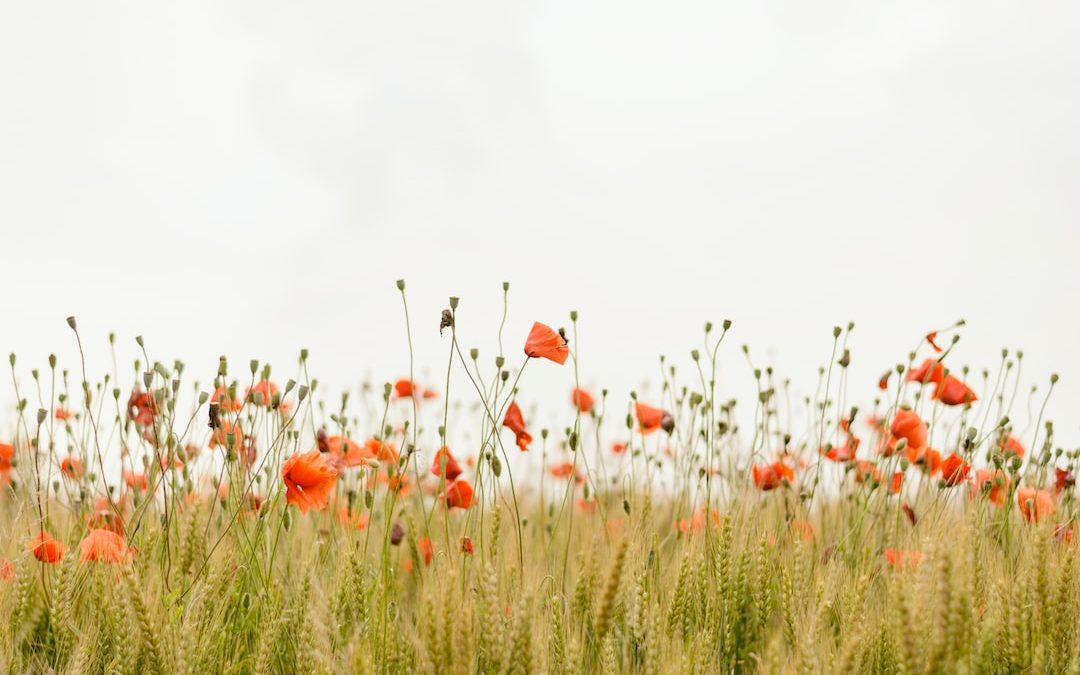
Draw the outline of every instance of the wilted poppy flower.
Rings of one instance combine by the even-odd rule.
[[[777,461],[771,464],[761,466],[755,465],[751,466],[752,479],[756,487],[764,491],[768,491],[782,486],[786,483],[790,483],[794,482],[795,476],[794,470],[782,461]]]
[[[405,533],[405,529],[400,522],[395,522],[391,528],[390,539],[391,545],[396,546],[400,544],[404,537]]]
[[[278,392],[278,387],[269,380],[263,379],[247,390],[246,395],[248,398],[258,405],[268,407],[272,404],[273,398]]]
[[[61,471],[65,477],[73,480],[81,478],[84,471],[82,463],[79,459],[71,456],[67,456],[60,461],[59,465]]]
[[[1018,439],[1012,435],[1008,435],[1003,442],[999,441],[998,450],[1005,456],[1013,455],[1020,459],[1024,458],[1026,454],[1026,449]]]
[[[521,451],[526,451],[532,440],[531,435],[525,430],[525,425],[521,411],[516,401],[512,401],[509,405],[503,420],[503,426],[509,428],[515,435],[516,443]]]
[[[461,538],[461,552],[466,555],[473,555],[474,551],[474,546],[473,542],[470,537],[466,536]]]
[[[894,439],[906,439],[908,448],[915,449],[920,449],[926,446],[928,430],[926,425],[916,413],[909,409],[899,409],[894,417],[890,429],[891,434]],[[886,454],[891,454],[891,450]]]
[[[286,496],[287,503],[297,505],[304,514],[311,508],[318,510],[325,510],[330,494],[334,488],[339,471],[329,465],[318,449],[302,454],[294,454],[286,460],[282,467],[282,476],[287,489]]]
[[[929,384],[927,383],[939,384],[945,377],[945,366],[936,359],[926,359],[919,367],[909,371],[905,379],[909,382],[917,382],[921,384]]]
[[[887,390],[890,377],[893,371],[888,369],[879,379],[878,384],[878,388],[881,390]]]
[[[576,387],[572,392],[571,400],[573,405],[579,409],[581,413],[588,414],[593,408],[595,401],[591,394],[584,390]]]
[[[52,537],[48,532],[42,530],[32,539],[27,548],[39,561],[50,564],[55,564],[59,562],[64,555],[65,549],[63,545]]]
[[[1055,492],[1060,493],[1071,488],[1077,483],[1074,475],[1070,470],[1059,468],[1055,468]]]
[[[447,486],[445,496],[445,500],[448,508],[458,508],[467,509],[471,507],[473,496],[473,488],[467,481],[460,479],[454,481]]]
[[[1052,513],[1055,507],[1053,498],[1049,492],[1025,486],[1016,490],[1018,507],[1025,520],[1037,522]]]
[[[1007,473],[1000,469],[983,468],[976,470],[974,481],[971,488],[972,496],[979,495],[986,495],[988,500],[996,506],[1003,506],[1006,501],[1011,481]]]
[[[210,398],[211,403],[217,403],[220,411],[238,412],[242,407],[242,401],[236,399],[231,396],[228,388],[223,385],[219,385],[215,390]]]
[[[130,553],[122,537],[114,532],[106,529],[92,529],[80,543],[81,553],[80,562],[84,563],[93,561],[97,561],[118,564],[122,563],[128,558]]]
[[[417,543],[418,549],[425,565],[429,565],[433,558],[433,546],[431,540],[427,537],[422,536],[418,538]]]
[[[888,564],[898,570],[903,570],[907,568],[913,569],[917,567],[921,559],[921,552],[917,550],[907,550],[888,548],[884,550],[884,555]]]
[[[919,522],[913,507],[908,503],[906,502],[901,505],[901,508],[905,515],[913,527]]]
[[[148,480],[145,473],[137,473],[126,470],[123,473],[123,481],[132,489],[144,491],[148,488]]]
[[[560,365],[564,364],[569,354],[569,349],[565,339],[558,333],[546,325],[535,322],[527,338],[524,349],[526,355],[532,358],[546,358]]]
[[[640,402],[635,404],[635,413],[641,433],[647,435],[661,428],[665,412],[662,410]]]
[[[460,466],[452,455],[448,447],[444,446],[435,453],[431,468],[431,473],[436,476],[444,477],[447,481],[452,481],[458,478],[462,474],[462,470]]]
[[[157,413],[157,406],[152,392],[146,392],[136,389],[131,392],[127,405],[127,412],[129,419],[133,419],[140,427],[147,427],[153,425],[154,419]]]
[[[937,400],[946,405],[960,405],[972,403],[978,399],[973,390],[960,380],[950,374],[946,376],[936,387],[933,397]]]
[[[944,459],[941,465],[941,469],[944,483],[949,487],[954,487],[963,483],[966,479],[971,467],[958,453],[953,453]]]

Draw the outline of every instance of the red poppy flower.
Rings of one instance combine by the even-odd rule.
[[[50,564],[55,564],[59,562],[64,555],[65,549],[63,545],[52,537],[48,532],[42,530],[33,538],[28,546],[29,550],[39,561]]]
[[[931,345],[935,352],[940,353],[944,351],[936,342],[937,335],[937,331],[932,331],[925,336],[926,341]]]
[[[899,494],[902,488],[904,477],[904,473],[900,471],[895,471],[890,482],[889,491],[893,494]]]
[[[220,446],[238,455],[241,454],[244,447],[245,438],[241,427],[237,424],[227,421],[222,421],[220,426],[212,432],[208,445],[212,449]],[[229,446],[230,438],[232,443],[231,447]]]
[[[658,408],[653,407],[643,403],[635,403],[635,413],[641,433],[646,435],[652,433],[661,428],[664,415],[664,411]]]
[[[887,390],[889,380],[893,371],[888,369],[879,379],[878,384],[878,388],[881,390]]]
[[[123,473],[123,481],[132,489],[143,491],[148,490],[148,480],[145,473],[137,473],[126,470]]]
[[[566,461],[549,467],[549,472],[554,478],[563,479],[574,477],[576,483],[582,483],[585,479],[579,475],[575,475],[575,470],[574,463],[570,461]]]
[[[526,451],[532,440],[531,436],[526,430],[525,425],[521,411],[516,401],[512,401],[508,407],[503,422],[503,426],[509,428],[515,435],[516,443],[521,451]]]
[[[0,578],[4,581],[9,581],[13,579],[15,570],[13,563],[9,559],[0,560]]]
[[[971,488],[972,496],[985,495],[992,504],[999,507],[1004,505],[1009,491],[1010,479],[1007,473],[1000,469],[983,468],[976,470],[974,481]]]
[[[460,466],[452,455],[448,447],[444,446],[435,453],[431,468],[431,473],[437,477],[441,476],[449,481],[453,481],[459,477],[463,472]]]
[[[1012,435],[1008,435],[1004,442],[999,444],[998,448],[1004,456],[1014,455],[1020,459],[1024,458],[1026,454],[1026,449],[1018,439]]]
[[[399,459],[399,454],[394,444],[383,441],[371,436],[365,443],[364,448],[364,456],[374,458],[380,461],[392,464],[396,464]]]
[[[461,552],[466,555],[474,555],[474,546],[473,542],[470,537],[466,536],[461,538]]]
[[[418,549],[426,566],[430,563],[433,558],[433,546],[431,541],[428,537],[420,536],[417,541]]]
[[[1018,507],[1025,520],[1037,522],[1054,512],[1055,505],[1051,494],[1047,491],[1024,486],[1016,490]]]
[[[1074,475],[1070,470],[1059,468],[1055,468],[1055,492],[1060,493],[1071,488],[1077,483]]]
[[[11,461],[14,455],[15,450],[13,445],[4,443],[0,443],[0,473],[6,474],[12,470],[12,465]]]
[[[857,438],[847,433],[845,441],[842,445],[821,449],[823,455],[830,460],[837,462],[847,462],[855,460],[857,450],[861,441]]]
[[[943,380],[937,385],[933,397],[944,404],[949,406],[968,404],[977,400],[977,397],[973,390],[960,380],[950,374],[945,376]]]
[[[411,380],[405,379],[399,379],[394,384],[394,389],[395,393],[398,398],[408,398],[413,396],[416,389],[415,385]]]
[[[925,384],[932,383],[936,384],[940,383],[945,376],[945,369],[943,364],[936,359],[927,359],[917,368],[909,371],[905,379],[909,382],[917,382],[921,384]]]
[[[613,454],[622,454],[627,449],[627,444],[623,442],[614,442],[611,447]]]
[[[286,488],[286,497],[287,503],[296,505],[305,514],[309,509],[322,510],[326,508],[331,493],[335,487],[338,471],[330,465],[317,449],[303,454],[295,454],[286,460],[282,467],[282,475]]]
[[[546,325],[535,322],[526,340],[524,351],[530,358],[546,358],[560,365],[564,364],[569,354],[569,349],[565,339],[558,333]]]
[[[81,461],[75,457],[67,456],[60,461],[59,465],[61,471],[65,477],[73,480],[77,480],[83,475],[84,469]]]
[[[131,554],[122,537],[115,532],[105,529],[92,529],[80,544],[81,552],[80,563],[95,561],[105,562],[113,564],[120,564],[129,558]]]
[[[874,463],[869,461],[858,461],[856,464],[854,474],[856,482],[861,483],[870,480],[880,482],[880,471]]]
[[[781,487],[787,484],[794,482],[795,476],[794,470],[782,461],[777,461],[771,464],[761,466],[755,465],[751,466],[752,479],[755,485],[760,489],[766,491]]]
[[[267,407],[271,405],[273,398],[278,392],[278,387],[273,383],[265,379],[261,380],[252,387],[247,389],[246,396],[259,405]],[[257,399],[252,396],[256,394],[260,395]]]
[[[129,419],[133,419],[140,427],[148,427],[153,425],[154,419],[157,414],[157,406],[152,392],[144,392],[138,389],[132,391],[127,404],[127,411]]]
[[[456,508],[467,509],[471,507],[474,492],[472,487],[466,480],[460,479],[454,481],[447,486],[445,496],[446,503],[448,508]]]
[[[905,550],[890,548],[884,550],[884,555],[889,565],[898,570],[913,569],[917,567],[921,559],[921,552],[917,550]]]
[[[594,399],[591,394],[584,390],[576,387],[572,392],[571,400],[573,405],[579,409],[581,413],[588,414],[592,409],[595,403]]]
[[[953,453],[944,459],[941,465],[941,469],[945,485],[949,487],[954,487],[963,483],[966,479],[971,467],[958,453]]]
[[[926,446],[928,431],[927,426],[915,412],[909,409],[900,409],[894,417],[890,430],[893,440],[902,438],[907,440],[908,449],[920,449]],[[891,450],[886,454],[891,454]]]
[[[57,420],[65,421],[73,417],[73,413],[66,408],[62,407],[57,407],[54,412],[54,415]]]
[[[211,403],[217,403],[220,411],[226,411],[235,412],[240,410],[242,406],[242,401],[234,399],[230,396],[229,389],[223,385],[219,385],[215,390],[210,399]]]

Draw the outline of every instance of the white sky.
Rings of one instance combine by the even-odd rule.
[[[660,352],[686,366],[705,319],[736,321],[725,357],[724,385],[735,391],[750,381],[738,344],[807,391],[829,354],[831,326],[854,320],[852,388],[872,398],[878,374],[904,356],[921,334],[963,316],[969,323],[952,364],[994,367],[1001,347],[1026,349],[1025,380],[1041,385],[1055,369],[1063,377],[1050,407],[1062,442],[1080,443],[1080,355],[1077,348],[1080,152],[1080,5],[1075,3],[919,2],[485,3],[347,2],[7,3],[0,19],[0,317],[0,353],[18,352],[23,379],[54,350],[73,368],[75,351],[64,316],[78,315],[95,375],[107,368],[106,333],[116,329],[127,361],[141,332],[155,359],[185,359],[192,374],[209,379],[222,352],[239,364],[256,357],[290,371],[299,347],[311,348],[314,373],[331,384],[400,377],[408,363],[395,278],[408,279],[419,361],[438,373],[446,358],[435,327],[448,295],[460,295],[463,341],[492,356],[503,279],[512,283],[507,341],[516,351],[533,320],[565,325],[568,309],[580,310],[583,377],[620,395],[656,375]],[[529,370],[524,385],[536,398],[565,395],[572,374],[551,366]],[[562,397],[548,407],[565,415]]]

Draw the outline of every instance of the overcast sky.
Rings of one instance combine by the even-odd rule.
[[[448,295],[461,295],[461,340],[491,356],[501,307],[501,281],[512,282],[507,344],[518,348],[533,319],[560,326],[579,309],[583,379],[618,396],[656,376],[659,353],[687,366],[705,320],[734,319],[731,345],[722,349],[724,385],[735,391],[751,382],[738,344],[807,391],[830,353],[832,325],[854,320],[852,396],[872,397],[878,374],[904,356],[924,332],[964,317],[969,321],[951,364],[995,367],[1001,347],[1025,349],[1024,380],[1044,386],[1052,370],[1063,377],[1049,409],[1065,443],[1080,443],[1080,357],[1077,314],[1080,241],[1080,4],[1050,2],[527,2],[192,2],[8,2],[0,17],[0,316],[0,352],[18,351],[24,376],[53,352],[74,367],[74,345],[63,317],[77,314],[95,374],[107,368],[106,333],[116,329],[125,359],[135,357],[133,336],[143,334],[155,359],[183,358],[194,375],[209,379],[221,354],[291,366],[300,347],[310,348],[314,373],[339,387],[369,374],[378,381],[400,377],[408,361],[395,278],[407,278],[419,361],[439,372],[445,359],[436,324]],[[570,370],[530,366],[525,385],[536,400],[569,387]]]

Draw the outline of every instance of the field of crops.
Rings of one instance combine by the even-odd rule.
[[[437,329],[447,352],[442,364],[423,363],[343,392],[321,387],[304,351],[290,364],[220,362],[217,367],[161,359],[139,338],[140,359],[103,373],[86,372],[85,363],[30,363],[12,353],[10,383],[18,405],[0,418],[3,542],[0,546],[0,664],[6,672],[107,673],[915,673],[1080,673],[1080,573],[1074,520],[1077,450],[1060,447],[1042,411],[1058,377],[1047,373],[1022,382],[1020,354],[1004,351],[1000,362],[969,368],[952,356],[965,323],[912,335],[913,350],[881,366],[881,381],[848,381],[851,325],[835,328],[812,396],[793,400],[789,385],[736,340],[738,327],[720,320],[686,339],[691,368],[663,365],[650,398],[584,389],[576,349],[578,316],[540,317],[527,336],[504,334],[501,326],[458,326],[456,297],[439,316],[405,319],[404,336]],[[742,365],[757,386],[755,400],[722,400],[716,382],[720,361]],[[539,400],[529,394],[531,371],[559,368],[567,383],[561,399]],[[496,330],[506,353],[479,354],[464,335]],[[540,409],[563,420],[551,429],[536,424]],[[80,353],[93,342],[69,319]],[[420,382],[421,366],[441,374]]]

